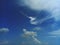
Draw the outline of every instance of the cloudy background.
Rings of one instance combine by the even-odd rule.
[[[60,45],[60,5],[59,7],[60,3],[60,0],[0,0],[0,45]]]

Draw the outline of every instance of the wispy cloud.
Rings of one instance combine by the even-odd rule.
[[[33,30],[40,31],[41,29],[41,27],[37,27],[33,28]]]
[[[60,37],[60,29],[55,31],[49,32],[49,34],[52,35],[48,37]]]
[[[47,16],[41,19],[36,18],[38,17],[27,16],[27,14],[26,14],[21,11],[19,12],[23,14],[21,15],[23,15],[29,19],[30,19],[30,24],[36,25],[41,24],[45,21],[46,21],[54,17],[55,16]]]
[[[55,31],[50,32],[50,34],[55,35],[60,35],[60,29]]]
[[[32,37],[34,41],[35,42],[39,44],[41,44],[41,41],[40,41],[36,38],[34,36]]]
[[[32,31],[28,31],[25,29],[23,29],[24,34],[22,35],[25,37],[32,37],[37,36],[37,33]]]
[[[30,42],[35,42],[37,44],[41,44],[41,42],[36,38],[37,34],[37,33],[32,31],[28,31],[25,29],[23,29],[23,33],[24,32],[22,36],[28,39],[31,38],[33,40]],[[30,40],[27,42],[28,43]]]
[[[0,28],[0,32],[9,32],[9,29],[7,28]]]
[[[27,40],[22,40],[24,41],[20,44],[25,45],[48,45],[48,42],[43,42],[39,39],[37,38],[38,36],[36,30],[35,32],[33,31],[28,31],[27,29],[23,29],[23,32],[22,37]]]
[[[48,17],[47,15],[47,17],[40,19],[31,17],[30,23],[34,25],[36,25],[41,24],[50,19],[54,17],[52,16]]]

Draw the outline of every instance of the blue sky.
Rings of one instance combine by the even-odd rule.
[[[60,1],[58,0],[50,0],[52,1],[46,0],[36,0],[38,1],[34,0],[33,1],[31,0],[0,0],[1,3],[0,6],[1,4],[0,9],[0,45],[60,45],[59,41],[60,43],[60,6],[59,8]]]

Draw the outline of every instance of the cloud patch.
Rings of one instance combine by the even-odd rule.
[[[24,32],[22,36],[26,38],[27,39],[29,39],[27,43],[31,40],[33,40],[31,42],[34,42],[36,44],[41,44],[41,42],[36,38],[37,34],[37,33],[32,31],[28,31],[25,29],[23,29],[23,33]],[[31,43],[28,45],[33,44]]]
[[[7,28],[0,28],[0,32],[9,32],[9,29]]]
[[[21,44],[22,45],[48,45],[48,42],[43,42],[36,37],[38,37],[37,32],[31,31],[26,30],[28,29],[23,29],[23,33],[22,36],[23,40]]]
[[[22,35],[25,37],[32,37],[37,36],[37,33],[32,31],[28,31],[25,29],[23,29],[24,34]]]
[[[53,16],[47,17],[49,16],[46,17],[41,19],[30,17],[30,23],[34,25],[36,25],[41,24],[50,19],[54,17]]]
[[[30,19],[30,23],[34,25],[35,25],[39,22],[36,21],[36,17],[27,17]]]

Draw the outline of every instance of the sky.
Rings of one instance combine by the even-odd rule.
[[[60,6],[60,1],[58,0],[0,0],[0,45],[60,45],[60,7],[59,4]]]

